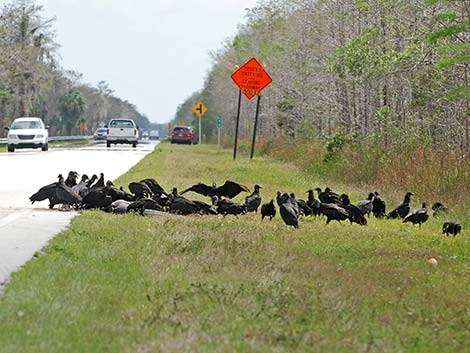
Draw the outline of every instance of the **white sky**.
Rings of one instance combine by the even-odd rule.
[[[56,16],[57,20],[54,26],[57,33],[57,41],[61,46],[59,53],[62,58],[62,66],[68,70],[74,70],[83,74],[85,82],[95,85],[100,80],[106,80],[117,96],[132,103],[153,122],[166,122],[173,118],[177,107],[181,103],[192,93],[201,88],[206,74],[211,66],[209,52],[219,49],[225,39],[233,36],[237,31],[237,25],[245,21],[246,8],[251,8],[256,4],[256,0],[93,0],[37,0],[37,4],[42,4],[48,17]]]

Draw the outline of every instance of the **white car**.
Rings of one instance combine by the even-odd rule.
[[[109,124],[105,126],[107,129],[106,137],[107,143],[107,147],[109,147],[113,144],[131,144],[135,149],[139,137],[139,133],[138,128],[132,119],[112,119]]]
[[[8,152],[13,152],[17,149],[26,148],[41,148],[43,152],[48,150],[48,127],[44,125],[42,119],[35,117],[22,117],[14,120],[9,128],[5,128],[8,132],[7,145],[8,143]]]

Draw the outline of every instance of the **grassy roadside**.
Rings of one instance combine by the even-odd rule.
[[[300,230],[288,230],[279,218],[261,223],[258,216],[228,217],[144,218],[132,215],[117,216],[96,212],[85,212],[75,219],[69,229],[57,236],[45,250],[46,255],[37,257],[14,276],[0,301],[0,352],[267,352],[466,352],[470,344],[470,243],[468,230],[456,239],[440,236],[441,221],[433,219],[420,229],[394,221],[370,220],[367,227],[345,224],[324,225],[324,220],[303,218]],[[182,188],[197,181],[222,182],[228,177],[251,186],[255,183],[263,184],[264,201],[278,190],[295,191],[298,195],[319,182],[314,176],[305,174],[290,164],[264,159],[231,161],[230,151],[218,152],[212,147],[162,145],[116,182],[118,186],[143,177],[155,177],[164,186]],[[430,255],[436,257],[440,264],[434,269],[425,262]],[[469,228],[461,213],[450,216],[463,221],[464,229]]]

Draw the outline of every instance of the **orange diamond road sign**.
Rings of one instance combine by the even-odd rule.
[[[231,76],[232,79],[246,97],[251,100],[255,96],[259,96],[262,90],[272,82],[272,79],[259,62],[255,58],[251,58],[249,61],[242,66],[234,73]]]
[[[207,108],[202,102],[198,102],[192,109],[195,114],[200,118],[206,113],[208,109]]]

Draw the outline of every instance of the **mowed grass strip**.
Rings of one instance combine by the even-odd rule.
[[[83,145],[84,146],[92,143],[94,142],[86,139],[82,139],[84,140],[80,140],[60,141],[50,141],[49,143],[49,147],[58,147],[74,145],[75,146],[79,146]],[[7,152],[7,145],[0,145],[0,153],[3,152]],[[42,151],[38,148],[39,149],[34,149],[39,152],[41,152]],[[20,150],[22,149],[16,149],[16,151]],[[28,149],[29,152],[32,149]]]
[[[144,217],[133,215],[112,215],[97,211],[86,211],[72,222],[71,228],[57,236],[45,250],[45,255],[37,257],[14,275],[0,301],[0,352],[436,352],[467,352],[470,345],[470,261],[469,231],[465,229],[457,238],[440,235],[442,220],[431,219],[421,229],[398,221],[369,219],[369,226],[332,223],[326,227],[324,219],[302,218],[300,230],[287,229],[280,218],[261,223],[259,215],[234,216]],[[180,190],[199,181],[223,183],[227,179],[236,180],[252,188],[254,183],[261,183],[263,201],[269,201],[277,190],[296,192],[298,197],[305,197],[304,191],[323,183],[291,166],[260,158],[251,161],[242,157],[233,163],[230,151],[217,152],[213,146],[176,146],[164,144],[115,182],[117,186],[147,177],[154,177],[167,189],[176,186]],[[425,261],[432,256],[439,260],[438,267],[432,267]],[[464,211],[448,216],[461,220]],[[204,199],[196,194],[187,197]],[[360,199],[356,193],[352,201]]]

